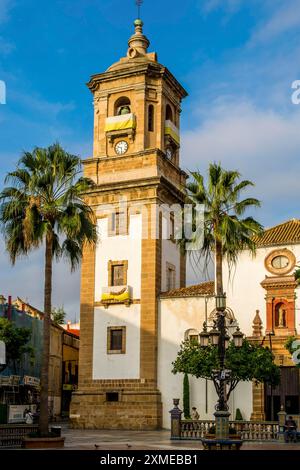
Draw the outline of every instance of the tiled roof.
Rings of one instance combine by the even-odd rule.
[[[188,297],[208,295],[214,295],[214,281],[208,281],[203,283],[186,287],[170,290],[171,291],[161,293],[161,297],[165,298],[180,297]]]
[[[296,219],[293,219],[265,230],[261,236],[255,236],[254,240],[256,243],[257,247],[264,246],[280,245],[287,244],[300,243],[300,220]]]
[[[78,329],[74,329],[70,328],[65,330],[66,331],[73,334],[74,335],[78,337],[80,337],[80,330]]]

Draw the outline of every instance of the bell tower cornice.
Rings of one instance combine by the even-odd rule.
[[[99,89],[101,83],[112,82],[118,80],[122,78],[127,78],[131,76],[144,75],[155,78],[163,78],[172,88],[176,90],[181,99],[182,99],[188,96],[187,92],[178,81],[170,71],[164,66],[158,63],[153,63],[149,62],[147,63],[133,64],[129,63],[125,66],[119,69],[113,70],[109,70],[103,73],[93,75],[87,85],[91,92],[93,93]]]

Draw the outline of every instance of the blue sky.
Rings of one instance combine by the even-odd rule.
[[[256,184],[254,193],[262,202],[262,207],[255,215],[266,227],[293,217],[299,217],[300,130],[300,107],[291,103],[292,82],[300,78],[300,0],[164,0],[145,0],[142,10],[142,17],[145,23],[144,31],[152,43],[149,50],[158,52],[159,61],[167,66],[190,93],[183,106],[182,119],[182,146],[181,163],[183,168],[204,171],[211,160],[221,161],[224,167],[239,169],[245,178],[253,180]],[[0,105],[0,179],[2,184],[5,173],[13,168],[23,149],[30,150],[36,145],[45,147],[57,139],[70,151],[85,157],[91,155],[93,126],[92,97],[85,85],[91,74],[103,71],[127,52],[127,41],[133,30],[132,23],[136,16],[134,0],[0,0],[0,79],[7,83],[7,105]],[[42,254],[37,252],[28,259],[21,261],[12,269],[0,241],[0,260],[1,264],[0,289],[5,295],[22,296],[38,306],[42,307]],[[64,304],[71,319],[78,311],[79,274],[68,277],[66,267],[61,265],[55,267],[57,274],[54,289],[54,305]],[[61,286],[61,278],[70,279]]]

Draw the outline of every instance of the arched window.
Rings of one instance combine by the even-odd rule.
[[[166,106],[166,120],[171,120],[169,121],[173,122],[173,112],[171,107],[168,103]]]
[[[153,132],[154,130],[154,107],[151,103],[148,108],[148,131]]]
[[[118,115],[127,114],[131,113],[130,102],[129,98],[125,97],[121,97],[115,102],[114,109],[114,115]]]
[[[199,342],[199,332],[195,329],[189,329],[185,331],[184,336],[184,340],[187,341],[185,340],[195,341]]]
[[[281,327],[286,327],[286,320],[287,322],[286,315],[286,311],[284,303],[280,302],[282,303],[278,303],[275,307],[275,326],[280,328]]]

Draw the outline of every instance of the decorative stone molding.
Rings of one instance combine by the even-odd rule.
[[[253,334],[252,332],[253,337],[258,337],[262,336],[262,321],[259,314],[259,310],[256,310],[256,314],[253,321]]]
[[[278,275],[282,275],[287,274],[293,270],[296,264],[296,259],[294,254],[289,250],[285,248],[281,249],[274,250],[266,256],[264,264],[266,269],[270,272],[270,273]],[[273,262],[275,258],[279,257],[281,256],[287,258],[288,262],[287,266],[281,268],[277,268],[273,266]]]

